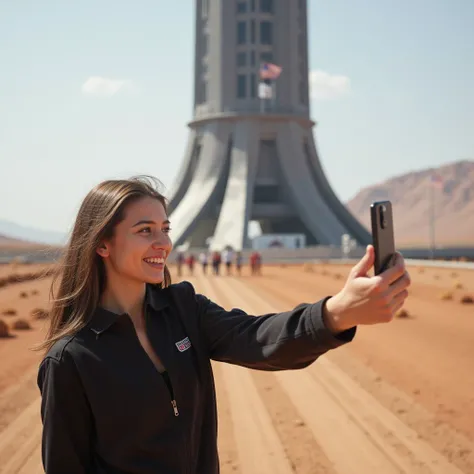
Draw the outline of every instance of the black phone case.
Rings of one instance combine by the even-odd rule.
[[[394,230],[393,221],[392,206],[390,201],[381,201],[372,203],[370,210],[371,216],[372,235],[375,252],[375,258],[374,271],[375,275],[380,274],[390,266],[395,253]],[[383,228],[382,224],[380,210],[381,206],[385,206],[384,216],[385,220],[385,225]]]

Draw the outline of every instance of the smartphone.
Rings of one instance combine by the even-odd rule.
[[[372,236],[375,253],[374,274],[377,275],[389,268],[393,263],[396,251],[395,246],[392,207],[391,201],[383,201],[373,202],[370,207]]]

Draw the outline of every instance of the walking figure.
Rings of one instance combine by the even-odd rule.
[[[180,278],[182,275],[182,266],[184,263],[185,258],[183,254],[184,253],[178,252],[177,255],[176,259],[177,269],[177,273]]]
[[[233,253],[232,249],[228,248],[226,248],[223,253],[223,260],[226,266],[228,276],[231,275],[232,263],[233,257]]]
[[[239,251],[236,253],[235,260],[237,273],[240,277],[241,276],[241,272],[243,260],[243,256],[241,251]]]
[[[220,252],[214,250],[212,258],[212,263],[214,275],[219,275],[221,262],[221,256]]]
[[[193,254],[192,253],[188,255],[187,259],[187,263],[190,275],[193,275],[194,270],[195,258]]]
[[[202,268],[203,274],[207,274],[208,258],[208,256],[206,252],[201,252],[199,256],[199,260],[201,264]]]

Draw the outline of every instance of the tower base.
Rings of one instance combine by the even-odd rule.
[[[174,244],[179,245],[188,242],[191,247],[206,247],[207,240],[212,236],[212,248],[221,249],[228,245],[238,250],[249,247],[248,226],[250,221],[259,221],[264,233],[305,233],[307,245],[340,245],[342,234],[348,234],[360,245],[367,245],[371,240],[370,234],[355,218],[339,200],[329,184],[320,164],[312,132],[313,122],[299,117],[280,115],[233,116],[221,116],[193,122],[185,158],[172,191],[169,208]]]

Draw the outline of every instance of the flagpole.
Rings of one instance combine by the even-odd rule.
[[[430,259],[434,261],[435,255],[435,250],[436,246],[435,241],[435,199],[434,186],[432,181],[430,178],[429,189],[429,201],[430,205],[429,220],[430,242]]]

